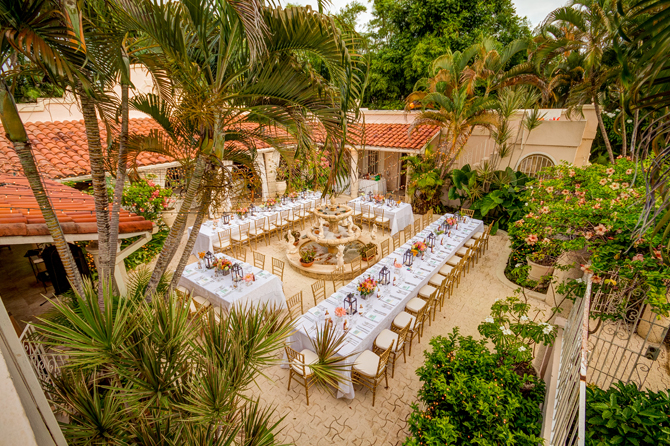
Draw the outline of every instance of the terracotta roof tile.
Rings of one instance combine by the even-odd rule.
[[[438,127],[416,127],[410,137],[409,132],[410,124],[365,124],[364,144],[367,146],[406,149],[420,149],[438,133]]]
[[[49,178],[65,178],[90,174],[88,151],[84,121],[72,121],[34,122],[25,124],[26,130],[32,144],[34,156],[37,162],[39,171]],[[0,127],[0,173],[19,174],[23,173],[20,163],[12,145],[4,135],[4,130]],[[150,118],[136,118],[130,120],[129,127],[131,132],[139,134],[147,134],[150,130],[159,128],[158,124]],[[166,163],[174,160],[166,156],[146,153],[141,153],[137,159],[138,166]],[[103,144],[106,137],[106,130],[101,126],[101,137]]]
[[[43,217],[26,177],[17,175],[0,174],[0,237],[9,236],[49,235],[49,233]],[[49,179],[43,179],[49,197],[55,212],[63,227],[64,233],[93,234],[97,232],[94,198],[75,189]],[[129,233],[147,231],[152,230],[153,223],[123,209],[120,216],[119,233]]]

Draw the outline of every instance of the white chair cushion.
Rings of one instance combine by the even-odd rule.
[[[428,285],[424,285],[419,291],[418,295],[421,296],[428,298],[436,289],[435,287]]]
[[[184,296],[190,293],[190,290],[189,290],[185,287],[181,285],[178,285],[176,289],[177,293],[182,295]]]
[[[206,308],[207,306],[208,308],[211,304],[211,302],[205,298],[201,296],[194,296],[193,299],[194,302],[199,305]]]
[[[394,349],[396,349],[398,344],[398,334],[388,329],[384,329],[376,338],[374,344],[381,349],[386,350],[391,344],[393,341]]]
[[[471,248],[475,246],[476,240],[472,239],[469,239],[465,244],[466,247]]]
[[[447,276],[453,271],[454,267],[453,267],[449,265],[445,265],[439,270],[439,274],[446,277]]]
[[[477,239],[479,239],[483,237],[484,236],[484,232],[478,232],[474,234],[473,233],[472,238]]]
[[[464,257],[467,255],[468,251],[469,250],[465,247],[461,247],[456,253],[456,256]]]
[[[383,217],[379,217],[375,218],[375,221],[381,223],[387,223],[389,220],[389,218]]]
[[[249,234],[252,235],[260,235],[264,233],[264,230],[259,228],[258,229],[254,229],[249,231]]]
[[[455,255],[448,259],[446,263],[446,264],[450,266],[455,267],[460,263],[461,259],[461,257]]]
[[[408,313],[403,311],[396,316],[393,322],[393,326],[400,328],[404,328],[409,322],[410,326],[410,330],[414,330],[415,320],[416,320],[414,316]]]
[[[231,244],[229,240],[223,240],[223,246],[220,241],[215,240],[212,245],[216,248],[220,248],[219,249],[231,246]]]
[[[318,355],[315,353],[307,349],[305,349],[300,352],[304,357],[305,371],[305,377],[312,376],[313,372],[312,368],[307,365],[309,365],[318,362]],[[303,372],[301,364],[296,361],[294,361],[290,364],[294,371],[301,375]]]
[[[446,277],[438,273],[433,276],[429,281],[429,285],[434,286],[432,287],[439,288],[442,284],[443,279]]]
[[[359,355],[354,364],[353,369],[363,375],[373,378],[375,378],[377,373],[377,369],[379,365],[380,357],[376,354],[370,350],[366,350]]]
[[[405,310],[417,313],[426,305],[426,301],[422,299],[418,298],[413,298],[406,304],[405,309]]]
[[[243,241],[248,240],[248,234],[238,234],[231,236],[231,238],[236,241]]]

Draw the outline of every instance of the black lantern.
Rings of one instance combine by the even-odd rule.
[[[383,266],[379,273],[379,281],[378,279],[379,284],[384,285],[389,285],[390,283],[390,270],[385,266]]]
[[[426,242],[427,247],[431,249],[431,252],[435,245],[435,236],[433,232],[432,233],[431,231],[427,237]]]
[[[222,217],[222,220],[223,224],[228,225],[230,222],[230,215],[226,213],[224,213]]]
[[[238,282],[242,280],[243,280],[243,270],[239,263],[237,263],[233,265],[231,269],[232,279],[234,282]]]
[[[214,263],[216,259],[216,258],[211,251],[207,251],[203,259],[205,263],[205,267],[208,269],[212,269],[214,267]]]
[[[357,299],[354,295],[353,293],[349,293],[344,299],[343,301],[343,305],[345,310],[348,315],[353,315],[357,313]]]
[[[412,266],[413,262],[414,256],[411,250],[409,249],[404,253],[403,258],[403,263],[404,265],[409,267]]]

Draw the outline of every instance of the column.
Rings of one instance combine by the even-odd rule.
[[[277,192],[276,169],[278,163],[275,162],[274,157],[275,153],[279,153],[275,150],[270,151],[263,154],[264,158],[265,174],[265,180],[266,184],[264,190],[264,198],[266,198],[265,194],[267,189],[267,198],[276,196]]]
[[[257,156],[255,160],[255,168],[261,179],[262,197],[263,200],[267,200],[269,196],[268,193],[268,184],[267,171],[265,159],[265,155],[261,156]]]

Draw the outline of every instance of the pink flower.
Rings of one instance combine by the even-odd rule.
[[[597,210],[601,209],[601,205],[600,203],[596,203],[593,207],[593,209]]]
[[[628,175],[631,175],[633,172],[633,170],[631,169],[627,169],[625,173]]]
[[[606,174],[610,176],[614,174],[615,173],[615,169],[613,168],[610,168],[606,169]]]
[[[547,226],[544,228],[545,230],[548,234],[552,234],[553,232],[553,228],[551,226]]]
[[[580,266],[582,271],[585,273],[591,273],[593,272],[590,265],[581,264]]]
[[[596,275],[595,274],[592,278],[593,283],[598,284],[600,284],[602,282],[602,278]]]
[[[570,170],[569,172],[569,176],[572,177],[574,177],[576,174],[574,170]]]
[[[570,191],[566,189],[565,188],[562,192],[563,195],[567,195],[570,194]]]
[[[632,259],[632,261],[644,261],[644,257],[643,254],[636,254]]]
[[[596,235],[604,235],[607,231],[607,227],[601,223],[594,228]]]
[[[584,237],[588,240],[590,240],[593,236],[593,232],[591,231],[587,231],[586,233],[585,231]]]
[[[629,183],[625,182],[620,185],[624,188],[628,188],[630,186]]]
[[[614,182],[609,186],[614,190],[618,190],[620,186],[619,185],[618,183]]]
[[[550,243],[551,241],[551,240],[545,237],[544,239],[543,237],[542,243]]]
[[[144,209],[142,208],[138,209],[141,211],[139,212],[144,212]]]
[[[549,212],[549,207],[547,206],[542,207],[539,211],[539,212],[543,214],[548,214]]]
[[[519,220],[515,223],[517,226],[521,226],[526,222],[523,219],[519,219],[521,220]]]
[[[548,193],[552,193],[554,189],[554,187],[550,186],[546,188],[546,190]]]
[[[150,180],[146,182],[148,183],[147,184],[151,187],[155,187],[155,183],[151,180]]]
[[[575,184],[575,188],[578,189],[582,188],[581,187],[581,185],[582,184],[579,183]]]
[[[660,250],[653,250],[653,252],[654,256],[658,259],[662,259],[662,254]]]
[[[604,178],[600,180],[599,183],[599,184],[604,186],[605,185],[607,184],[607,180]]]
[[[534,234],[529,234],[525,239],[525,240],[527,244],[532,245],[536,244],[538,240],[538,236]]]
[[[580,198],[579,202],[577,203],[580,205],[584,205],[586,202],[585,198]]]

